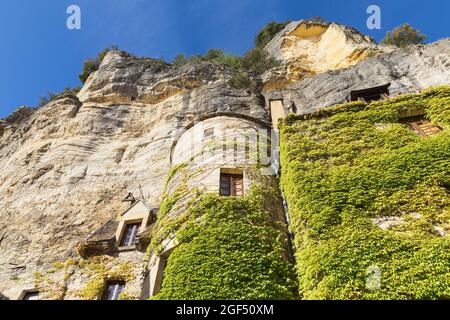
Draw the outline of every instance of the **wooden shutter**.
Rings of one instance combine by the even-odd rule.
[[[231,194],[234,196],[243,196],[243,176],[241,175],[234,175],[230,177],[231,181]]]
[[[426,119],[422,116],[407,118],[400,120],[400,122],[409,125],[410,128],[418,134],[423,137],[426,137],[434,135],[439,133],[442,130],[440,128],[434,125],[430,121]]]
[[[231,189],[230,176],[226,174],[221,174],[220,179],[220,195],[223,196],[231,196]]]
[[[422,121],[412,122],[410,124],[414,131],[415,131],[420,135],[424,137],[431,136],[437,134],[441,131],[440,128],[437,127],[432,124],[431,121],[425,120],[420,120]]]
[[[242,174],[227,174],[221,173],[220,182],[220,195],[225,196],[243,196],[244,193],[243,176]]]

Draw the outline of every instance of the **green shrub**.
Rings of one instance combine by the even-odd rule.
[[[280,194],[265,186],[264,190],[260,187],[255,187],[246,197],[222,197],[210,194],[204,194],[189,207],[181,226],[174,228],[179,245],[169,257],[161,291],[152,299],[197,300],[210,299],[214,300],[229,299],[294,299],[298,296],[293,267],[286,259],[287,241],[282,229],[274,223],[273,211],[266,210],[263,204]],[[156,228],[167,228],[163,224]]]
[[[408,24],[404,24],[387,33],[385,38],[381,42],[381,44],[389,45],[393,45],[402,48],[412,45],[421,44],[427,39],[427,36],[423,35],[420,31],[414,28]]]
[[[71,87],[66,87],[63,92],[58,93],[54,93],[50,92],[45,96],[40,96],[38,107],[42,107],[46,105],[52,101],[60,97],[61,96],[69,94],[72,95],[77,95],[81,89],[81,87],[69,88]]]
[[[250,88],[252,84],[252,80],[251,79],[247,73],[242,71],[240,72],[236,72],[232,77],[230,80],[230,85],[235,88],[238,89],[248,89]]]
[[[264,28],[260,30],[255,38],[255,47],[259,48],[263,48],[264,47],[275,37],[275,35],[282,31],[287,25],[290,21],[279,23],[274,21],[270,21]]]
[[[210,49],[205,56],[197,55],[187,57],[181,54],[176,56],[173,63],[178,66],[182,66],[189,63],[213,62],[227,66],[234,70],[234,74],[230,80],[230,85],[239,89],[246,89],[250,88],[252,82],[249,73],[259,76],[268,70],[279,65],[278,61],[268,56],[268,54],[263,48],[255,48],[250,50],[241,57],[225,53],[223,50],[217,49]]]
[[[87,80],[91,73],[97,71],[100,65],[107,53],[113,50],[118,50],[118,47],[113,45],[113,46],[106,48],[101,52],[98,54],[96,58],[92,59],[87,59],[83,64],[83,68],[81,73],[79,76],[80,81],[84,84]]]
[[[261,48],[255,48],[250,50],[242,57],[241,62],[242,69],[252,72],[258,75],[262,74],[268,70],[279,65],[278,61],[273,58],[269,57],[267,52]]]
[[[173,61],[173,65],[174,64],[178,66],[182,66],[189,63],[193,63],[194,64],[204,62],[212,62],[222,64],[230,67],[236,69],[240,68],[240,57],[230,54],[226,53],[220,49],[210,49],[204,56],[200,55],[195,55],[187,57],[182,54],[177,55]]]
[[[182,54],[177,55],[173,61],[173,65],[182,66],[191,63],[212,62],[224,65],[234,69],[236,72],[230,82],[233,87],[240,88],[249,88],[251,84],[250,76],[247,73],[252,73],[259,76],[268,70],[279,65],[279,63],[276,59],[269,57],[268,53],[263,48],[277,33],[284,29],[289,22],[279,23],[272,21],[263,28],[258,34],[255,39],[255,48],[248,50],[243,56],[239,56],[226,53],[220,49],[211,49],[204,55],[195,55],[187,57]]]
[[[178,66],[182,66],[188,63],[189,63],[189,59],[184,55],[182,54],[178,54],[174,59],[172,63]]]

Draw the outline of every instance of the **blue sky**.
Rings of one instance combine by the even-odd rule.
[[[114,44],[127,51],[140,56],[162,57],[169,61],[180,52],[187,55],[203,53],[210,48],[221,48],[230,53],[241,54],[252,47],[255,34],[269,21],[297,20],[314,16],[320,16],[327,20],[352,26],[379,41],[387,31],[405,22],[409,22],[428,36],[428,41],[433,41],[450,36],[450,19],[445,17],[450,10],[450,2],[446,0],[389,0],[307,0],[114,0],[0,0],[0,65],[1,69],[0,88],[0,118],[9,114],[21,105],[35,106],[41,96],[49,92],[63,91],[64,87],[80,85],[78,77],[83,62],[86,58],[94,56],[105,47]],[[382,30],[368,30],[366,26],[366,8],[372,4],[378,4],[382,10]],[[66,8],[72,4],[80,5],[82,12],[82,29],[70,31],[66,27]]]

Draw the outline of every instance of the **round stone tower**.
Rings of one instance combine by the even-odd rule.
[[[165,191],[150,247],[149,275],[146,280],[150,295],[164,298],[181,298],[203,293],[205,289],[188,282],[182,290],[177,289],[179,276],[183,277],[178,260],[186,258],[185,254],[194,255],[200,254],[204,263],[195,266],[196,271],[208,273],[208,264],[218,259],[216,246],[214,236],[209,238],[214,244],[189,248],[203,236],[187,240],[183,239],[183,231],[190,229],[190,223],[205,223],[205,234],[218,227],[226,239],[233,239],[234,228],[245,228],[255,246],[245,249],[238,243],[233,243],[224,249],[231,255],[242,256],[242,261],[233,262],[222,270],[220,265],[216,265],[217,273],[245,273],[258,265],[258,258],[265,259],[264,255],[274,254],[278,264],[288,265],[290,257],[285,217],[277,181],[277,136],[273,134],[270,125],[260,119],[236,113],[220,113],[204,117],[200,121],[190,124],[173,144],[170,155],[172,168],[165,186]],[[283,271],[270,268],[258,271],[270,282],[289,282],[290,276],[285,274],[285,279],[270,279],[269,274]],[[276,254],[270,249],[263,253],[258,250],[273,241],[273,246],[278,248]],[[241,226],[234,225],[233,219],[251,220],[253,215],[259,215],[258,222],[240,221]],[[229,215],[225,215],[215,222],[214,210],[229,211]],[[213,203],[219,207],[214,209],[210,207],[203,212],[196,212],[199,206],[209,206]],[[255,261],[245,261],[249,255],[255,255]],[[248,270],[239,264],[243,261],[250,265]],[[261,239],[267,230],[270,234],[269,239]],[[283,292],[279,295],[285,297],[291,293]],[[187,258],[186,264],[194,263],[191,259]],[[232,298],[224,293],[221,298]],[[215,283],[204,283],[206,287]],[[245,291],[248,282],[241,289]],[[261,233],[261,228],[268,229]],[[250,294],[248,298],[256,298]]]

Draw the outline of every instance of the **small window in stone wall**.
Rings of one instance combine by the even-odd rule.
[[[123,291],[125,287],[125,282],[121,281],[108,281],[103,295],[102,300],[118,300],[120,295]]]
[[[400,122],[401,123],[408,125],[410,129],[417,133],[419,135],[423,137],[427,137],[435,135],[441,132],[441,128],[438,127],[432,124],[432,122],[424,118],[424,116],[415,116],[417,117],[412,117],[401,119]]]
[[[135,244],[136,236],[141,225],[141,222],[136,223],[126,224],[123,235],[120,244],[121,247],[127,247],[132,246]]]
[[[22,300],[39,300],[39,292],[37,291],[30,291],[25,293]]]
[[[211,144],[214,140],[214,132],[215,134],[214,128],[209,128],[203,131],[203,138],[202,155],[206,152],[211,153],[211,156],[215,150],[215,146]]]
[[[235,174],[221,173],[220,178],[220,195],[223,196],[244,196],[243,174]]]
[[[389,90],[390,84],[386,85],[358,90],[351,91],[350,94],[349,101],[361,101],[370,103],[371,102],[380,100],[384,100],[389,98]]]
[[[214,136],[214,128],[211,128],[204,130],[204,133],[203,138],[205,139],[210,138]]]

